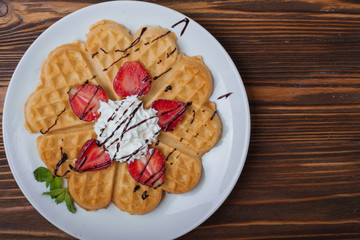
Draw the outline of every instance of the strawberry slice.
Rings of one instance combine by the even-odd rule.
[[[156,116],[157,115],[159,119],[158,124],[163,131],[172,131],[175,127],[182,119],[184,114],[187,107],[188,106],[184,103],[179,101],[174,101],[162,99],[158,99],[152,103],[151,108],[157,110]]]
[[[162,154],[158,149],[154,148],[149,148],[145,156],[141,157],[140,159],[136,159],[130,163],[129,162],[128,168],[130,175],[138,182],[144,185],[155,188],[163,184],[165,176],[165,163],[164,158]]]
[[[88,84],[81,85],[77,85],[73,87],[68,91],[69,99],[70,104],[73,111],[81,120],[88,121],[92,121],[99,116],[98,110],[100,106],[100,101],[107,102],[107,98],[106,93],[100,86],[96,86]]]
[[[125,62],[118,72],[115,78],[113,83],[113,87],[117,95],[121,97],[125,97],[133,95],[139,96],[144,95],[148,93],[151,87],[151,79],[148,73],[145,69],[140,63],[136,62]]]
[[[75,168],[70,165],[70,168],[73,170],[81,173],[87,171],[92,171],[105,169],[111,166],[112,162],[109,153],[106,152],[104,147],[100,146],[100,143],[95,139],[91,139],[86,142],[83,146],[81,150],[78,158],[76,162]]]

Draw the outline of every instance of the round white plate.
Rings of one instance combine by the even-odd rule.
[[[173,10],[155,4],[133,1],[116,1],[93,5],[77,11],[61,19],[50,27],[38,37],[26,52],[15,70],[8,89],[5,101],[3,119],[3,132],[5,148],[9,165],[20,188],[32,205],[47,219],[56,226],[74,237],[88,239],[113,239],[117,238],[126,239],[172,239],[180,236],[190,231],[205,221],[222,204],[233,188],[238,179],[246,159],[250,135],[250,115],[246,93],[240,76],[230,57],[213,36],[197,23],[191,19],[187,28],[180,38],[184,23],[172,28],[173,24],[187,17]],[[199,184],[190,192],[183,194],[168,194],[155,210],[145,215],[133,216],[119,210],[111,203],[108,209],[103,209],[93,212],[87,212],[79,207],[74,215],[68,212],[64,203],[56,205],[54,201],[48,196],[42,196],[42,192],[46,191],[45,184],[36,182],[33,176],[33,170],[40,166],[44,166],[37,152],[36,145],[37,134],[29,134],[24,127],[24,104],[39,82],[41,67],[48,54],[58,46],[78,40],[85,41],[85,36],[90,26],[103,19],[110,19],[124,25],[134,33],[138,29],[143,26],[157,25],[171,30],[177,34],[179,50],[189,56],[201,55],[211,71],[214,79],[214,91],[210,100],[215,102],[223,124],[223,137],[215,147],[203,157],[203,173]],[[219,96],[229,92],[234,92],[228,99],[216,100]]]

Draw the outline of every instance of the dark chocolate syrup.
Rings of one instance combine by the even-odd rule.
[[[95,53],[93,53],[91,57],[93,58],[99,53],[97,52]]]
[[[174,50],[173,50],[169,53],[167,53],[167,58],[169,58],[177,49],[175,46]]]
[[[119,159],[127,159],[124,161],[129,161],[130,158],[137,154],[137,153],[145,148],[145,146],[141,146],[143,147],[140,147],[137,149],[132,153],[128,155],[122,157]],[[114,158],[113,158],[114,160],[117,153],[119,150],[119,148],[117,148],[117,152],[114,154]]]
[[[165,36],[169,34],[171,31],[168,31],[164,34],[159,36],[151,41],[151,43],[152,43]]]
[[[233,92],[229,92],[229,93],[222,95],[217,98],[217,100],[219,100],[223,98],[227,99],[229,96],[233,94]]]
[[[198,132],[195,136],[195,139],[199,134]]]
[[[89,81],[87,79],[87,83],[85,80],[85,82],[80,88],[71,98],[71,99],[69,100],[70,104],[77,95],[86,85],[86,83],[87,85]],[[70,89],[67,93],[69,94],[70,93]]]
[[[174,148],[167,156],[165,159],[166,162],[169,158],[174,152],[175,150],[176,152],[176,148]]]
[[[150,78],[145,79],[148,80],[149,80],[147,84],[138,94],[138,96],[139,96],[143,95],[144,91],[151,85],[151,81]]]
[[[174,118],[166,124],[163,131],[167,131],[167,130],[172,123],[178,118],[186,111],[187,107],[187,105],[177,114],[176,114]]]
[[[161,113],[160,116],[162,116],[171,112],[185,105],[182,104],[182,103],[176,106],[176,107],[172,109]]]
[[[217,113],[217,111],[214,111],[213,115],[211,116],[210,120],[213,120],[215,116]]]
[[[45,134],[51,130],[57,123],[60,116],[65,112],[66,108],[66,106],[57,116],[55,121],[54,124],[49,127],[45,132],[40,129],[40,133]]]
[[[108,122],[112,121],[115,117],[117,111],[120,109],[124,102],[122,101],[120,105],[116,108],[114,112],[107,120],[107,122]],[[101,137],[104,131],[107,127],[109,125],[105,125],[105,127],[101,129],[100,130],[100,134],[99,136]]]
[[[142,29],[139,36],[126,48],[123,50],[115,50],[115,52],[119,52],[126,53],[129,49],[133,47],[138,43],[139,43],[140,40],[142,36],[147,29],[147,27],[146,27],[142,28]]]
[[[158,64],[160,64],[162,62],[161,58],[157,63]]]
[[[69,172],[71,171],[69,170],[68,170],[62,175],[61,176],[57,174],[57,172],[62,164],[68,159],[67,154],[65,153],[63,153],[63,149],[64,148],[60,147],[61,155],[61,160],[58,162],[54,171],[54,175],[58,177],[63,177]]]
[[[145,45],[145,46],[149,44],[149,42],[147,42],[143,44]]]
[[[133,51],[135,52],[139,51],[139,48],[138,48]]]
[[[141,188],[140,187],[139,185],[136,185],[133,190],[133,194],[134,193]]]
[[[126,133],[132,129],[137,127],[149,120],[156,117],[157,116],[153,116],[143,120],[140,122],[131,126],[129,126],[136,113],[142,105],[144,103],[140,102],[137,107],[131,112],[129,117],[124,119],[115,129],[108,138],[107,138],[99,145],[104,145],[115,133],[123,124],[126,124],[120,137],[120,138],[115,139],[110,145],[110,146],[116,142],[118,142],[117,145],[117,150],[113,158],[114,159],[119,151],[120,145],[118,141],[123,139],[125,133]],[[124,161],[127,161],[132,157],[145,148],[145,146],[142,146],[137,149],[132,153],[128,155],[121,157],[121,159],[127,159]],[[124,111],[124,112],[122,116],[121,116],[119,120],[123,117],[129,108]],[[108,120],[108,122],[114,118],[112,115]],[[147,140],[146,138],[145,143],[149,142],[148,138]],[[129,106],[131,107],[135,102],[134,102]],[[104,130],[107,127],[105,126]]]
[[[154,180],[152,182],[149,186],[152,187],[157,180],[163,175],[165,174],[165,163],[163,164],[162,164],[160,168],[151,175],[144,183],[145,185],[151,180],[161,171],[161,175],[160,173],[159,176]],[[164,169],[163,171],[160,170]]]
[[[172,90],[172,86],[170,85],[166,87],[164,91],[167,92],[170,90]]]
[[[189,102],[188,101],[186,105],[188,106],[191,106],[192,104],[192,102],[190,101]]]
[[[191,125],[194,121],[195,119],[195,110],[191,110],[193,111],[193,117],[191,121],[190,122]]]
[[[171,70],[173,68],[169,68],[169,69],[157,76],[153,77],[153,79],[154,81],[161,77],[163,75]]]
[[[183,140],[183,138],[179,138],[181,139],[178,141],[182,142]]]
[[[156,183],[165,173],[166,169],[165,169],[165,165],[166,164],[162,165],[162,169],[163,167],[164,169],[161,173],[162,174],[159,174],[157,178],[150,184],[150,187],[153,187],[154,183]],[[149,179],[156,175],[161,169],[161,168],[159,170],[152,175]]]
[[[177,26],[179,24],[183,22],[185,22],[185,25],[181,32],[180,36],[182,36],[186,29],[188,25],[190,20],[187,18],[185,18],[180,21],[171,26],[173,28]]]
[[[126,53],[128,54],[122,56],[114,62],[108,67],[103,69],[103,71],[106,71],[111,67],[122,59],[127,57],[131,54],[130,53]]]
[[[81,121],[88,113],[92,112],[91,111],[95,106],[95,105],[88,109],[89,106],[92,100],[95,97],[96,93],[102,88],[99,86],[97,86],[86,106],[83,111],[82,115],[80,117]]]
[[[147,191],[144,191],[141,197],[142,197],[143,200],[145,200],[149,195],[148,196]]]
[[[150,153],[149,157],[146,162],[136,181],[139,181],[141,178],[150,160],[153,155],[155,150],[154,149],[150,149],[149,151]]]
[[[156,141],[155,146],[160,145],[158,144],[160,143],[158,139],[157,142]]]
[[[99,49],[104,52],[106,54],[108,54],[108,52],[102,48]]]
[[[180,152],[179,155],[175,158],[180,158],[178,157],[182,154]]]

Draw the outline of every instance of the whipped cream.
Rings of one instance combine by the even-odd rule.
[[[148,145],[158,140],[156,138],[160,131],[160,128],[157,123],[159,118],[156,115],[157,111],[151,108],[147,110],[143,108],[143,103],[135,96],[130,96],[123,100],[119,101],[114,101],[108,100],[108,103],[100,101],[100,107],[98,111],[100,115],[94,126],[95,132],[98,136],[97,140],[107,149],[112,159],[122,162],[130,162],[145,155],[148,149]]]

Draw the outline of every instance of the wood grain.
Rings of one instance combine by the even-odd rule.
[[[360,239],[360,233],[360,30],[360,2],[356,0],[285,0],[179,1],[153,1],[154,2],[182,12],[198,22],[214,35],[229,53],[242,76],[250,103],[252,123],[251,141],[245,168],[233,191],[223,205],[202,225],[180,239]],[[1,113],[7,87],[15,67],[30,44],[47,28],[59,19],[76,10],[100,1],[48,1],[44,0],[24,1],[0,1],[0,97]],[[0,145],[0,239],[72,239],[69,235],[56,228],[37,213],[20,191],[9,169],[1,136]]]

